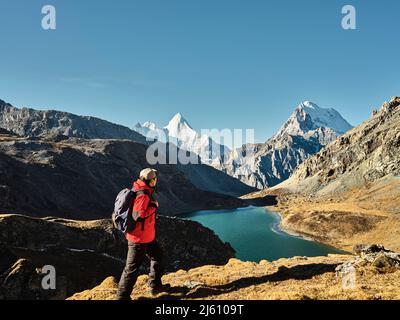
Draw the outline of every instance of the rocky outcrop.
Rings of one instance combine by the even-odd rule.
[[[131,186],[142,168],[149,166],[146,160],[146,145],[126,140],[91,140],[72,138],[66,140],[34,139],[4,135],[0,137],[0,213],[16,213],[34,216],[56,216],[77,219],[94,219],[110,217],[113,208],[115,197],[122,188]],[[160,205],[160,214],[171,215],[197,210],[240,207],[245,205],[244,201],[233,197],[200,190],[194,186],[176,166],[167,164],[154,166],[160,172],[157,195]]]
[[[55,290],[44,290],[42,287],[42,280],[43,276],[41,269],[36,267],[31,261],[24,259],[18,259],[11,267],[11,268],[4,273],[0,275],[0,300],[53,300],[57,299],[59,300],[64,299],[67,294],[65,283],[64,284],[61,277],[59,277],[57,284],[58,285]]]
[[[373,244],[371,245],[357,245],[354,247],[354,251],[357,255],[357,256],[336,268],[337,274],[348,274],[352,272],[356,272],[358,268],[359,269],[367,266],[374,269],[380,273],[391,273],[396,272],[400,270],[400,254],[387,249],[382,245]]]
[[[52,110],[38,110],[27,108],[20,109],[0,100],[0,127],[16,133],[22,136],[37,137],[42,137],[48,135],[62,135],[70,137],[75,137],[89,139],[127,139],[142,143],[146,143],[146,139],[135,131],[123,126],[112,123],[98,118],[87,116],[80,116],[70,113]]]
[[[15,215],[0,215],[0,279],[0,298],[7,299],[63,299],[75,293],[92,287],[110,275],[118,279],[123,269],[127,246],[123,235],[113,229],[110,220],[84,221],[68,220],[48,217],[44,219]],[[195,222],[174,218],[160,216],[157,220],[158,239],[165,252],[165,266],[167,272],[173,272],[181,269],[185,270],[207,264],[224,264],[234,255],[234,251],[230,245],[222,242],[212,231]],[[57,291],[52,291],[43,290],[40,284],[43,277],[40,269],[46,265],[53,265],[57,273]],[[141,268],[141,273],[148,273],[148,262]]]

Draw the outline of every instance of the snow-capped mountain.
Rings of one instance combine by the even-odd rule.
[[[334,108],[322,108],[315,104],[309,101],[305,101],[298,106],[290,117],[280,129],[272,138],[278,140],[285,135],[300,136],[304,137],[308,139],[314,137],[323,144],[332,141],[352,128],[352,127]]]
[[[147,122],[142,125],[139,123],[134,126],[133,130],[143,135],[150,140],[157,140],[166,143],[168,142],[173,143],[181,149],[192,152],[200,156],[202,163],[213,165],[219,163],[228,156],[230,152],[229,148],[216,142],[208,136],[200,133],[193,129],[185,118],[178,112],[169,122],[165,127],[161,128],[152,122]]]
[[[222,164],[215,166],[219,169],[249,185],[260,189],[275,185],[287,179],[291,174],[306,158],[320,151],[320,149],[340,136],[352,128],[352,127],[337,111],[331,108],[322,108],[311,102],[307,101],[299,105],[290,117],[272,138],[262,144],[246,145],[232,152]]]

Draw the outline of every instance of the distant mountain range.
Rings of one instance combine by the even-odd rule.
[[[110,214],[116,193],[122,188],[130,185],[137,177],[140,170],[149,166],[146,157],[148,143],[144,137],[131,129],[96,118],[79,116],[59,111],[42,111],[31,109],[19,109],[0,100],[0,210],[4,213],[20,213],[38,216],[51,215],[80,219],[104,218]],[[162,164],[153,166],[160,170],[159,200],[162,206],[162,214],[174,215],[199,209],[245,206],[244,202],[235,197],[254,191],[254,189],[218,170],[204,164],[194,165],[177,165]],[[24,197],[25,201],[20,201],[19,194]]]
[[[143,124],[136,124],[133,129],[149,139],[157,139],[164,142],[173,142],[181,148],[197,154],[203,163],[210,165],[249,185],[260,189],[278,184],[289,177],[296,167],[311,155],[315,154],[324,146],[328,144],[353,127],[335,110],[331,108],[322,108],[312,102],[306,101],[299,105],[290,117],[273,137],[264,143],[244,146],[235,150],[231,150],[226,146],[219,144],[206,135],[196,132],[183,117],[179,112],[171,120],[168,125],[162,128],[150,121]]]
[[[328,144],[353,127],[333,108],[326,109],[308,101],[301,103],[273,137],[263,143],[251,145],[245,145],[240,148],[233,150],[213,140],[210,136],[200,133],[193,129],[185,118],[179,113],[174,116],[165,127],[158,127],[154,122],[147,122],[142,125],[138,123],[131,129],[96,118],[52,110],[44,111],[25,108],[20,109],[0,100],[0,127],[21,136],[28,137],[61,139],[68,138],[95,139],[126,139],[148,145],[154,140],[176,145],[179,149],[188,151],[198,155],[202,165],[188,165],[178,164],[177,169],[184,173],[189,180],[199,189],[224,194],[236,196],[251,192],[256,188],[261,189],[275,185],[289,178],[293,171],[308,157],[320,151],[322,147]]]

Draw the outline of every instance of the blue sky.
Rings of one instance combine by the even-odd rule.
[[[117,0],[113,1],[71,0],[0,0],[0,11],[2,15],[0,62],[0,98],[15,105],[44,109],[55,109],[96,116],[131,127],[136,123],[151,120],[163,126],[176,112],[181,112],[194,128],[255,128],[256,141],[264,141],[276,131],[301,101],[310,100],[324,107],[335,107],[351,124],[358,124],[370,116],[372,108],[377,107],[392,96],[400,94],[400,41],[398,19],[400,4],[398,0],[330,1],[308,0],[303,1],[233,0]],[[57,12],[57,30],[45,31],[41,28],[41,7],[46,4],[55,5]],[[357,9],[357,30],[342,30],[341,25],[341,7],[350,3]]]

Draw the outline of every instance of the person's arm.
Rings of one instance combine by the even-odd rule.
[[[136,197],[133,210],[137,212],[141,218],[146,218],[151,215],[156,211],[156,207],[152,205],[150,205],[150,197],[146,194],[141,194]]]

